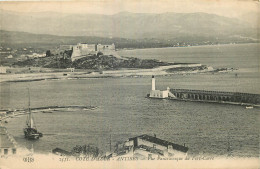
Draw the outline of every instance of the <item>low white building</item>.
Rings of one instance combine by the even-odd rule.
[[[0,116],[5,116],[7,114],[6,111],[0,111]]]
[[[0,67],[0,74],[6,74],[7,73],[6,68],[7,67]]]
[[[30,55],[27,56],[30,58],[37,58],[46,57],[46,54],[44,53],[42,54],[34,53]]]
[[[69,72],[74,72],[75,70],[75,68],[67,68],[67,70],[71,71]]]
[[[9,59],[13,58],[13,55],[8,55],[7,58]]]
[[[150,96],[148,97],[155,98],[167,98],[168,96],[169,91],[167,90],[163,91],[157,90],[151,90],[150,92]]]

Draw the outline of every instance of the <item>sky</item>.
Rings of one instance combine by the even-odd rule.
[[[10,1],[0,1],[0,8],[4,10],[14,11],[19,12],[43,12],[48,11],[52,12],[73,13],[87,13],[104,14],[111,15],[120,12],[124,11],[136,13],[159,13],[170,12],[185,13],[200,12],[211,13],[223,16],[230,17],[238,17],[245,14],[252,12],[259,13],[260,5],[260,0],[97,0],[75,1],[58,1],[54,2],[48,1],[33,1],[35,2],[29,1],[16,2]]]

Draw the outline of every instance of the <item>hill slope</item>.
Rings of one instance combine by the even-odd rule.
[[[124,48],[141,48],[162,47],[166,47],[173,46],[173,43],[168,42],[167,40],[147,39],[138,39],[114,38],[110,38],[90,36],[60,36],[44,34],[35,34],[23,32],[10,31],[0,30],[0,45],[10,47],[18,48],[31,46],[31,47],[48,49],[52,49],[64,44],[74,45],[81,42],[82,43],[86,43],[95,44],[99,43],[104,44],[110,44],[115,43],[117,49]]]
[[[256,38],[256,32],[253,28],[239,20],[233,18],[229,18],[212,14],[200,13],[173,13],[151,14],[133,13],[123,12],[113,15],[87,14],[68,14],[40,12],[41,13],[16,13],[0,10],[1,22],[0,28],[3,30],[28,32],[38,34],[48,34],[66,36],[85,36],[114,37],[137,39],[147,38],[168,39],[176,38],[180,37],[184,38],[217,37],[224,37],[228,38],[236,36],[239,36]]]

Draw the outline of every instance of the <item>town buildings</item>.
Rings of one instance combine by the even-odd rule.
[[[145,134],[136,137],[130,138],[125,142],[117,147],[116,154],[113,155],[114,158],[123,157],[132,157],[136,158],[140,160],[156,160],[161,158],[182,157],[186,157],[188,149],[189,148],[184,145],[180,145],[164,140],[160,139],[155,136],[150,136]]]

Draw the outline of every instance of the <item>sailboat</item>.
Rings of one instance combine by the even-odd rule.
[[[42,133],[38,132],[36,127],[34,123],[32,113],[30,107],[30,95],[29,90],[28,88],[29,102],[29,106],[28,111],[29,111],[26,123],[26,128],[24,128],[24,130],[25,138],[29,139],[33,139],[34,140],[38,139],[43,136]]]

